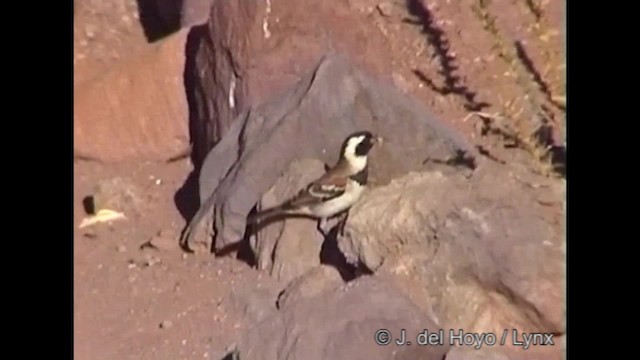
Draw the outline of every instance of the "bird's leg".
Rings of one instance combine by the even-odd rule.
[[[346,224],[349,214],[349,210],[346,210],[341,216],[341,218],[338,224],[339,228],[338,227],[340,236],[344,236],[344,232]]]
[[[321,218],[318,223],[318,227],[317,228],[320,233],[325,237],[327,237],[330,229],[327,229],[328,221],[326,218]]]

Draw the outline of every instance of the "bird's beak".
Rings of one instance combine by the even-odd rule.
[[[374,143],[378,144],[382,144],[384,140],[383,137],[379,136],[374,136]]]

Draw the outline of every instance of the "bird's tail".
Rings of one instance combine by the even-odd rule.
[[[286,213],[286,206],[277,206],[275,207],[269,208],[255,213],[248,216],[247,221],[248,224],[254,224],[265,219],[281,214]]]

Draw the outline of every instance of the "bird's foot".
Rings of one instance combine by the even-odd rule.
[[[344,233],[346,224],[349,214],[349,213],[347,210],[343,215],[342,213],[340,220],[338,224],[339,234],[340,236],[344,236]]]
[[[335,226],[337,226],[338,232],[340,236],[343,236],[346,224],[348,217],[348,211],[342,214],[330,219],[319,219],[317,230],[326,238],[334,227],[332,225],[337,217],[338,220]]]
[[[331,228],[329,228],[329,224],[328,220],[323,218],[319,220],[317,229],[325,238],[329,235]]]

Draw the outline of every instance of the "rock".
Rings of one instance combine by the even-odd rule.
[[[317,229],[317,222],[310,219],[300,218],[286,218],[262,225],[255,240],[253,249],[256,256],[256,261],[258,268],[267,270],[277,279],[286,283],[295,277],[302,274],[320,263],[320,254],[323,238]],[[261,203],[263,208],[275,206],[294,195],[308,183],[321,176],[324,172],[324,165],[319,160],[304,159],[292,163],[287,170],[267,193],[263,195]]]
[[[144,258],[142,261],[142,266],[145,267],[151,267],[158,264],[162,263],[162,259],[156,256],[154,256],[150,254],[145,254]]]
[[[166,321],[162,321],[159,326],[162,329],[167,329],[173,327],[173,322],[169,320],[164,320]]]
[[[179,243],[177,239],[177,236],[169,234],[165,231],[161,230],[153,236],[150,239],[143,247],[147,244],[154,248],[161,250],[174,250],[179,248]]]
[[[333,291],[325,292],[316,296],[289,303],[280,311],[266,318],[248,331],[238,342],[237,353],[244,360],[306,359],[310,360],[339,359],[367,360],[400,359],[442,360],[448,349],[446,337],[442,339],[444,346],[397,346],[392,343],[386,346],[375,344],[376,331],[386,329],[393,340],[400,336],[400,329],[405,329],[407,341],[424,329],[437,329],[436,325],[422,314],[409,300],[400,294],[392,285],[373,277],[362,277]]]
[[[91,196],[93,204],[93,208],[96,212],[102,209],[106,209],[115,211],[122,212],[127,216],[134,214],[141,214],[143,211],[143,206],[144,202],[142,198],[142,191],[131,179],[124,177],[113,178],[101,180],[97,183]]]
[[[180,13],[180,23],[181,27],[186,28],[203,24],[208,20],[212,2],[212,0],[182,0],[182,7]]]
[[[229,129],[232,122],[242,111],[283,93],[314,67],[323,56],[332,51],[342,52],[349,55],[356,64],[376,74],[389,77],[391,65],[391,56],[380,56],[392,51],[381,33],[368,27],[367,23],[360,20],[358,12],[352,10],[347,2],[302,0],[282,2],[258,0],[230,1],[190,0],[183,4],[183,23],[199,23],[205,19],[186,9],[203,9],[207,1],[212,3],[206,24],[194,28],[190,34],[189,47],[195,52],[185,75],[193,84],[195,90],[192,98],[194,106],[194,153],[196,165],[200,165],[209,150],[216,144]]]
[[[199,175],[200,208],[189,224],[183,240],[192,249],[212,249],[210,233],[215,233],[215,250],[221,250],[243,238],[246,232],[246,216],[265,193],[271,189],[293,162],[311,158],[333,166],[338,160],[341,146],[346,136],[355,131],[366,129],[382,135],[386,140],[372,151],[370,158],[370,184],[382,184],[409,171],[437,167],[444,168],[448,171],[465,171],[464,167],[458,168],[435,164],[424,159],[452,160],[463,154],[473,155],[475,151],[468,141],[452,128],[430,114],[417,100],[412,99],[388,83],[384,83],[368,76],[339,54],[329,54],[282,98],[278,98],[248,110],[232,124],[231,129],[207,155]],[[200,227],[201,220],[206,220],[206,226]]]
[[[534,200],[542,193],[561,199],[562,190],[558,182],[536,189],[523,183],[547,181],[527,172],[486,162],[470,179],[458,174],[445,175],[440,172],[415,172],[392,181],[389,185],[372,189],[351,211],[344,236],[338,239],[339,247],[349,262],[362,264],[384,278],[395,283],[441,326],[464,329],[470,332],[487,332],[500,333],[505,329],[560,333],[565,332],[563,303],[564,271],[563,229],[555,223],[544,207]]]
[[[242,319],[248,323],[254,324],[261,321],[276,312],[276,303],[279,289],[272,287],[265,287],[267,288],[243,289],[234,289],[230,296],[230,302],[235,310],[242,315]]]
[[[334,267],[326,265],[319,265],[308,271],[302,275],[290,282],[287,287],[278,298],[277,306],[280,310],[297,302],[317,296],[321,296],[322,293],[330,291],[342,285],[343,283],[340,273]]]
[[[524,344],[523,338],[520,338],[516,344],[521,344],[514,347],[509,339],[504,346],[499,343],[501,334],[497,334],[498,340],[494,346],[485,345],[477,349],[471,346],[465,347],[455,347],[451,349],[447,355],[446,360],[537,360],[541,359],[550,360],[557,360],[566,359],[565,346],[565,336],[553,336],[549,339],[553,342],[553,346],[543,339],[548,339],[547,336],[543,336],[541,341],[536,345],[531,344],[527,348]]]
[[[103,161],[116,161],[128,159],[165,160],[187,147],[188,143],[188,107],[184,85],[185,49],[187,29],[167,37],[156,44],[146,45],[139,55],[123,61],[119,66],[92,80],[74,86],[74,147],[84,154]]]

